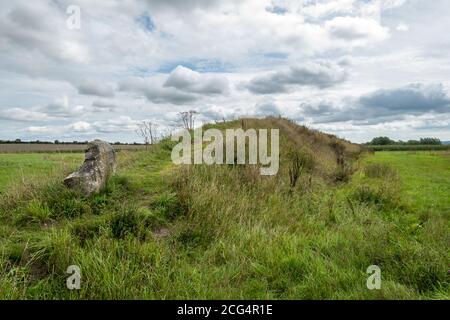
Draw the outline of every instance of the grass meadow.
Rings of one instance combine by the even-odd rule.
[[[219,130],[229,127],[278,127],[281,133],[281,167],[277,176],[260,176],[258,168],[250,165],[176,166],[169,160],[173,142],[165,140],[146,151],[118,153],[118,171],[101,193],[87,198],[63,187],[61,180],[82,157],[76,154],[38,155],[32,154],[0,155],[3,192],[0,204],[0,299],[298,299],[449,299],[450,158],[448,152],[386,152],[366,153],[350,143],[287,122],[272,119],[261,122],[254,120],[239,121],[218,125]],[[81,267],[81,289],[73,291],[66,289],[66,269],[70,264]],[[367,290],[367,269],[371,264],[381,267],[382,290]]]
[[[0,192],[4,192],[8,185],[35,178],[40,178],[54,175],[62,171],[66,171],[74,169],[84,160],[84,154],[80,153],[0,153]]]

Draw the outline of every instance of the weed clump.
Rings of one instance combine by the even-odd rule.
[[[177,193],[173,192],[164,192],[153,198],[151,205],[151,209],[158,213],[162,217],[169,219],[175,218],[176,217],[182,215],[184,211],[182,206],[177,195]]]
[[[130,208],[128,209],[124,209],[120,212],[114,215],[111,221],[111,228],[112,236],[117,239],[124,239],[127,235],[139,236],[139,219],[137,211],[135,208]]]
[[[20,214],[18,220],[19,224],[35,223],[43,224],[44,223],[50,222],[53,216],[51,211],[46,204],[37,199],[32,199],[26,206],[24,211]]]
[[[401,205],[399,196],[398,191],[394,186],[387,183],[385,183],[379,186],[375,186],[364,184],[357,186],[352,194],[352,198],[360,203],[371,204],[375,205],[381,209],[392,209],[399,208]]]
[[[124,239],[130,236],[139,238],[140,239],[144,239],[153,231],[165,224],[165,219],[156,213],[146,208],[140,208],[133,207],[129,208],[123,208],[112,216],[110,223],[110,228],[113,238],[118,239]]]
[[[315,168],[315,163],[313,157],[308,153],[304,152],[300,152],[296,150],[292,150],[288,153],[289,165],[288,171],[289,175],[290,187],[295,189],[298,180],[301,175],[306,172],[310,172]]]
[[[107,229],[108,226],[106,225],[104,220],[95,219],[95,220],[87,220],[80,221],[72,225],[71,230],[72,234],[79,239],[81,244],[84,244],[87,240],[92,239],[100,235],[103,230]]]
[[[394,178],[398,175],[397,174],[396,170],[387,164],[377,163],[369,163],[364,169],[364,175],[369,178]]]

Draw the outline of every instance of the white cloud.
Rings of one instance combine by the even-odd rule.
[[[358,41],[363,43],[372,42],[376,42],[384,40],[390,36],[387,28],[381,26],[378,22],[373,19],[367,19],[356,17],[337,17],[330,20],[325,23],[325,28],[331,37],[343,40],[355,42]]]
[[[74,123],[69,126],[70,130],[72,130],[76,132],[83,132],[87,131],[91,129],[91,125],[87,122],[83,121],[79,121]]]
[[[322,101],[312,104],[304,103],[300,106],[303,115],[310,117],[312,122],[321,123],[346,122],[350,121],[356,124],[377,124],[391,121],[404,120],[411,116],[432,115],[434,120],[437,115],[450,115],[450,97],[441,84],[411,84],[403,87],[387,89],[381,89],[364,94],[356,98],[346,98],[341,101],[335,103],[327,101]]]
[[[397,31],[405,32],[409,31],[409,25],[404,23],[399,23],[396,28]]]
[[[47,134],[53,132],[53,129],[51,127],[45,126],[32,126],[28,128],[28,130],[29,132],[35,134]]]
[[[37,121],[50,120],[53,118],[48,115],[44,113],[40,112],[32,111],[21,108],[9,108],[5,109],[1,109],[0,114],[0,119],[6,120],[21,121]]]
[[[224,94],[228,92],[229,86],[227,78],[223,76],[211,74],[202,74],[182,66],[177,66],[170,74],[164,83],[164,87],[172,87],[183,91],[196,93],[209,95],[210,94]]]
[[[258,115],[269,116],[277,116],[282,114],[282,112],[275,100],[271,99],[270,99],[266,101],[261,101],[257,103],[255,107],[257,116]]]
[[[100,81],[98,81],[88,80],[78,86],[78,92],[81,94],[98,96],[103,97],[113,97],[114,95],[114,88],[112,85],[102,84],[100,79]]]
[[[121,116],[115,119],[109,119],[105,121],[98,121],[93,124],[93,126],[98,132],[109,133],[120,131],[132,131],[136,130],[139,121],[134,120],[131,118],[127,116]]]
[[[340,66],[336,64],[328,62],[316,62],[303,65],[291,66],[289,69],[266,74],[255,77],[245,84],[246,88],[252,92],[258,94],[267,94],[288,92],[292,87],[299,86],[311,86],[319,88],[328,88],[345,81],[347,75],[344,69]]]
[[[224,95],[228,93],[229,87],[227,78],[223,76],[212,74],[203,74],[182,66],[177,66],[168,76],[162,75],[149,78],[129,78],[122,81],[119,87],[121,91],[133,91],[143,94],[148,100],[158,104],[169,103],[179,105],[192,103],[200,99],[204,96]]]

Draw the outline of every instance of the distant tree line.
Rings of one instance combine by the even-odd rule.
[[[401,141],[403,140],[396,141],[389,139],[391,138],[385,137],[375,137],[377,138],[373,138],[370,142],[366,143],[366,145],[442,145],[442,141],[438,138],[420,138],[419,140],[415,140]]]
[[[13,140],[0,140],[0,144],[70,144],[83,145],[88,144],[88,141],[71,141],[71,142],[55,140],[53,141],[43,141],[39,140],[29,141],[23,141],[20,139],[17,139]],[[132,143],[114,142],[113,145],[141,145],[141,143],[134,142]]]

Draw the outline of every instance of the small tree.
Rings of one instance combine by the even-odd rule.
[[[179,114],[181,123],[183,127],[184,128],[188,130],[193,130],[194,128],[195,119],[195,115],[199,113],[198,112],[194,110],[188,110],[190,111],[180,112]]]
[[[157,142],[157,126],[154,122],[150,121],[143,121],[138,125],[138,129],[136,131],[137,134],[143,139],[147,149],[148,145]]]

